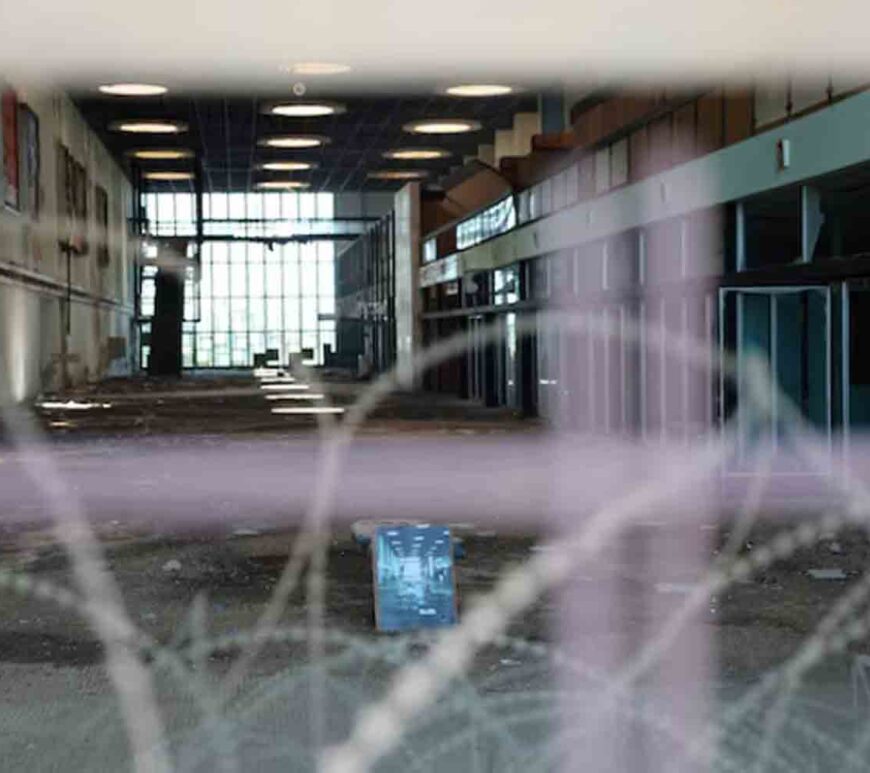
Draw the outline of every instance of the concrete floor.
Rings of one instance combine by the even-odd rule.
[[[37,411],[59,477],[90,516],[133,622],[151,643],[140,652],[152,675],[177,770],[310,770],[315,747],[347,738],[358,711],[382,696],[397,668],[424,658],[431,640],[381,635],[374,631],[370,557],[352,540],[351,521],[386,514],[457,524],[466,554],[456,562],[461,618],[476,595],[490,592],[507,569],[543,555],[539,544],[550,529],[542,515],[551,479],[500,480],[499,464],[514,470],[545,468],[550,458],[533,450],[546,429],[511,415],[423,395],[395,396],[377,410],[347,461],[326,556],[325,650],[312,661],[304,587],[294,593],[280,621],[280,636],[266,645],[215,724],[201,710],[249,645],[245,638],[274,591],[314,491],[318,447],[315,422],[307,417],[275,417],[251,377],[221,374],[181,382],[115,381],[72,396],[112,407],[84,411]],[[607,694],[668,617],[678,613],[727,540],[734,526],[706,516],[689,525],[649,519],[577,566],[572,578],[511,621],[504,640],[482,647],[465,678],[451,683],[424,717],[408,727],[399,747],[376,770],[473,771],[576,769],[609,771],[742,770],[862,770],[870,767],[870,750],[858,739],[870,716],[870,696],[861,679],[867,636],[856,635],[838,651],[824,653],[801,674],[750,701],[748,697],[819,633],[819,624],[844,594],[858,587],[870,553],[867,535],[854,529],[821,537],[742,581],[707,595],[657,662],[621,693]],[[3,771],[129,770],[125,731],[99,643],[82,617],[55,602],[46,588],[75,588],[72,571],[20,448],[0,449],[0,620],[0,745]],[[748,557],[788,525],[770,518],[740,540],[739,555]],[[337,404],[349,404],[361,389],[351,382],[331,380],[325,389]],[[815,580],[806,574],[811,567],[842,569],[844,580]],[[850,624],[867,616],[863,600],[845,619]],[[433,485],[414,475],[409,460],[429,471]],[[321,695],[323,723],[315,723],[317,695]],[[181,674],[166,666],[167,658],[185,669]]]

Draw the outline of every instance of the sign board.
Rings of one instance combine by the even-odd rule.
[[[376,627],[381,631],[395,632],[453,625],[457,622],[457,611],[452,541],[450,530],[442,526],[411,525],[407,526],[381,526],[376,529],[372,552],[374,582]]]
[[[460,254],[453,254],[437,261],[428,264],[421,267],[419,271],[419,282],[421,287],[426,287],[450,281],[454,281],[458,279],[460,275]]]

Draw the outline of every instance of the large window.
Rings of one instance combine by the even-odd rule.
[[[185,368],[251,367],[254,354],[277,348],[284,363],[290,354],[301,354],[309,364],[323,364],[325,344],[335,349],[335,315],[334,241],[323,239],[281,241],[299,235],[329,232],[326,222],[333,219],[333,198],[331,194],[230,194],[204,195],[204,239],[199,260],[198,282],[189,276],[185,286],[185,320],[183,326],[183,364]],[[156,236],[195,236],[195,200],[191,194],[147,194],[144,199],[149,234]],[[140,300],[144,334],[148,332],[148,317],[153,309],[153,266],[145,265],[141,273]],[[148,346],[143,347],[143,366],[147,364]],[[276,242],[264,241],[275,236]]]

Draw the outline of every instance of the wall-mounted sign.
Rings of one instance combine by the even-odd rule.
[[[419,271],[419,282],[421,287],[426,287],[458,279],[460,275],[460,257],[457,253],[428,264],[421,267]]]
[[[383,526],[377,528],[373,545],[373,563],[376,627],[381,631],[402,631],[453,625],[457,620],[457,608],[451,534],[449,528],[427,525]]]
[[[0,113],[2,113],[2,134],[4,193],[4,204],[17,210],[20,206],[19,155],[18,144],[18,101],[16,93],[12,90],[5,90],[0,98]]]

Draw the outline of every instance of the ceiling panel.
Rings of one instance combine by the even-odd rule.
[[[515,112],[535,108],[536,97],[529,92],[497,98],[461,99],[438,95],[433,88],[431,93],[346,96],[329,93],[329,99],[343,103],[347,111],[338,115],[304,119],[276,116],[263,112],[271,102],[293,100],[287,92],[275,94],[175,94],[154,98],[105,97],[97,92],[72,92],[73,99],[94,131],[131,176],[136,170],[124,152],[135,147],[185,147],[193,149],[201,162],[205,191],[251,190],[257,181],[282,176],[309,182],[311,191],[395,190],[402,182],[369,179],[368,172],[386,169],[422,168],[430,171],[430,184],[462,163],[463,155],[476,155],[477,144],[492,142],[494,129],[510,127]],[[401,129],[406,122],[429,117],[450,117],[475,119],[483,124],[483,130],[461,135],[439,136],[412,135]],[[186,133],[171,136],[131,135],[109,130],[111,122],[130,118],[159,118],[183,120],[190,127]],[[286,133],[321,134],[332,140],[323,147],[307,150],[284,150],[259,147],[258,140],[267,135]],[[443,147],[453,153],[449,158],[418,162],[397,161],[383,158],[384,151],[398,147]],[[263,172],[257,166],[265,160],[298,159],[316,163],[315,170],[287,174]],[[177,169],[193,166],[193,162],[148,162],[146,169]],[[148,183],[151,188],[183,190],[192,187],[191,183]]]

